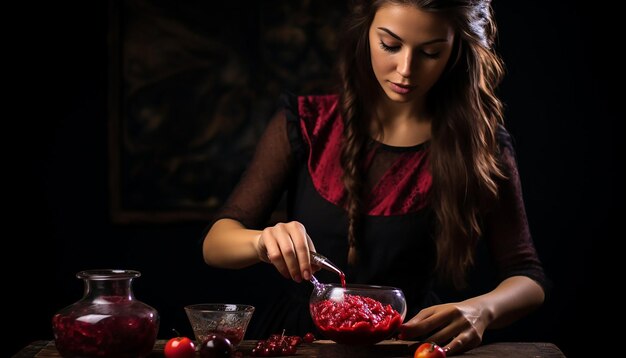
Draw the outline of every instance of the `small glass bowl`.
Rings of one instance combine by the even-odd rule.
[[[185,306],[184,308],[193,330],[197,343],[202,344],[207,338],[208,334],[219,334],[230,340],[234,347],[237,347],[244,337],[247,327],[254,312],[255,307],[243,304],[206,303]]]
[[[402,290],[394,287],[366,285],[349,285],[345,288],[336,284],[324,284],[316,283],[310,298],[310,311],[314,324],[325,337],[341,344],[360,345],[374,344],[390,337],[395,333],[405,318],[407,309],[405,296]]]

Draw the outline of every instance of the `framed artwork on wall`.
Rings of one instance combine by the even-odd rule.
[[[285,91],[304,94],[326,92],[332,88],[336,39],[345,4],[331,0],[297,2],[286,0],[251,2],[246,6],[231,2],[192,1],[183,3],[153,0],[111,0],[109,22],[109,134],[111,211],[113,222],[169,222],[195,220],[207,221],[225,201],[249,162],[257,141],[277,107],[280,94]]]

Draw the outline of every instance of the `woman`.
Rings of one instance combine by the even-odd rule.
[[[286,97],[285,109],[273,118],[260,142],[253,161],[206,236],[203,245],[204,259],[211,266],[241,268],[261,261],[271,263],[285,277],[297,282],[310,279],[313,272],[308,251],[319,251],[345,270],[349,282],[396,286],[404,290],[409,307],[409,319],[401,326],[400,339],[418,338],[438,342],[452,355],[480,345],[485,330],[509,324],[543,303],[547,282],[529,233],[514,155],[509,136],[503,128],[502,105],[493,91],[502,77],[502,63],[491,47],[496,33],[489,0],[438,1],[434,0],[356,2],[343,34],[345,38],[340,55],[341,90],[339,95]],[[488,292],[456,302],[440,304],[434,291],[436,276],[460,289],[464,286],[480,245],[485,245],[498,271],[498,282]],[[306,285],[292,285],[286,291],[296,303],[274,312],[283,327],[306,330],[308,313]],[[262,228],[285,189],[288,193],[288,222]]]

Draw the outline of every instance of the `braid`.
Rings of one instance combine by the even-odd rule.
[[[344,170],[342,178],[347,193],[346,204],[348,219],[348,242],[349,246],[348,257],[348,262],[353,265],[357,262],[357,240],[360,223],[360,216],[362,203],[361,198],[363,184],[360,179],[362,171],[360,165],[364,146],[365,138],[362,127],[358,125],[358,117],[359,108],[355,94],[349,81],[344,81],[344,88],[342,92],[342,101],[344,124],[344,143],[342,147],[341,158],[341,164]]]
[[[373,78],[371,64],[369,60],[369,45],[368,30],[375,11],[370,11],[372,6],[377,7],[379,3],[360,2],[353,9],[351,16],[345,24],[342,33],[344,46],[340,49],[338,68],[340,84],[342,118],[344,122],[344,140],[342,147],[340,160],[343,170],[342,180],[346,191],[345,206],[348,218],[348,263],[352,265],[356,264],[358,259],[359,240],[361,228],[363,183],[363,170],[362,165],[365,151],[369,136],[369,118],[363,114],[371,112],[375,98],[378,84]]]

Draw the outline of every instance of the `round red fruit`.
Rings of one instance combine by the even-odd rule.
[[[290,346],[298,347],[303,341],[303,338],[299,336],[290,336],[286,338]]]
[[[215,334],[209,334],[200,347],[200,357],[205,358],[228,358],[233,354],[234,348],[229,339],[228,339],[221,335]]]
[[[195,355],[195,346],[193,342],[189,338],[185,337],[176,337],[169,340],[166,344],[164,348],[164,354],[166,358],[193,358]]]
[[[303,340],[306,343],[312,343],[315,339],[315,335],[314,337],[313,333],[309,332],[304,335]]]
[[[414,358],[446,358],[446,354],[443,348],[436,344],[431,342],[427,343],[424,343],[419,346],[415,352]]]

